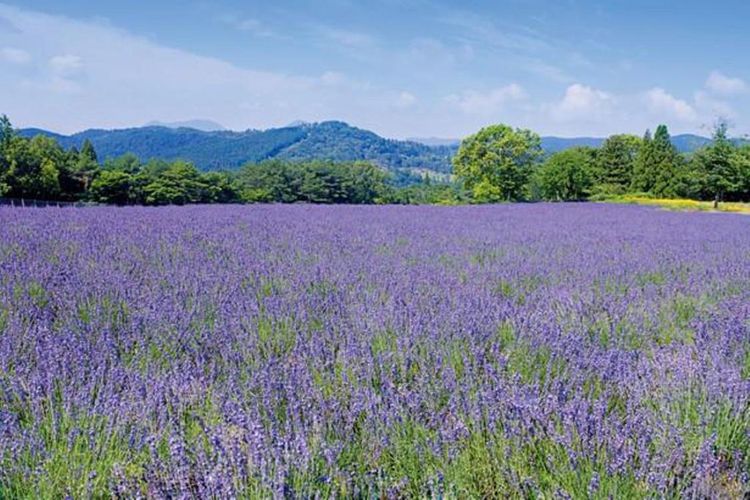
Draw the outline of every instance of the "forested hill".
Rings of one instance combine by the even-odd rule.
[[[239,132],[220,130],[213,131],[161,126],[152,126],[115,130],[103,130],[93,129],[67,136],[38,129],[22,129],[20,134],[28,137],[39,134],[52,136],[63,146],[80,148],[85,140],[89,139],[102,159],[132,153],[143,159],[158,158],[166,160],[184,159],[190,161],[203,170],[236,169],[246,163],[274,159],[352,161],[367,160],[391,170],[417,169],[445,173],[452,171],[450,161],[460,141],[426,144],[416,140],[390,140],[373,133],[335,120],[313,124],[300,123],[281,128]],[[578,146],[600,147],[605,139],[588,137],[574,138],[542,137],[542,149],[549,154]],[[671,139],[680,152],[691,152],[709,143],[709,139],[694,135],[677,135]]]
[[[142,159],[157,158],[168,160],[183,159],[191,161],[203,170],[224,169],[235,169],[246,163],[274,159],[353,161],[368,160],[391,170],[410,169],[424,169],[440,172],[450,172],[450,160],[456,148],[445,146],[429,146],[415,142],[385,139],[372,132],[350,126],[342,122],[330,121],[314,124],[301,124],[282,128],[239,132],[225,131],[204,131],[188,128],[173,128],[154,126],[116,130],[88,130],[69,136],[65,136],[37,129],[22,129],[19,134],[27,137],[39,134],[52,136],[63,146],[80,148],[86,139],[90,140],[101,158],[116,157],[126,153],[133,153]]]

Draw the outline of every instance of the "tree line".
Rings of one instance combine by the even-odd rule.
[[[389,183],[390,176],[379,167],[363,162],[338,163],[327,161],[296,162],[276,160],[246,165],[235,172],[202,172],[192,164],[183,160],[169,161],[154,159],[144,162],[131,153],[101,163],[91,142],[86,140],[80,149],[63,149],[55,139],[41,135],[26,139],[15,133],[7,117],[0,118],[0,197],[63,201],[82,201],[120,205],[133,204],[156,205],[200,203],[294,202],[363,204],[396,201],[396,188]]]
[[[655,197],[726,201],[750,201],[750,145],[739,146],[729,138],[726,123],[717,123],[711,144],[691,154],[680,154],[672,143],[666,125],[658,125],[653,136],[648,130],[643,137],[621,134],[608,137],[600,148],[576,147],[550,155],[543,154],[540,137],[532,131],[503,125],[488,126],[464,140],[453,160],[453,180],[448,182],[424,177],[413,177],[403,186],[406,173],[391,173],[369,162],[352,162],[272,160],[244,166],[235,172],[202,172],[189,162],[154,159],[144,162],[131,153],[101,162],[91,142],[86,140],[80,149],[65,150],[55,139],[41,135],[26,139],[16,134],[7,117],[0,119],[0,196],[43,200],[152,205],[200,203],[292,203],[296,202],[366,204],[379,203],[430,204],[486,203],[510,201],[577,201],[637,193]]]
[[[739,146],[729,138],[726,122],[719,122],[714,129],[711,143],[691,154],[680,154],[672,143],[667,126],[659,125],[653,135],[648,131],[641,137],[624,134],[609,136],[600,148],[575,147],[545,157],[541,149],[539,136],[530,130],[512,128],[506,125],[496,125],[485,128],[464,140],[454,160],[454,174],[470,192],[470,197],[476,202],[491,202],[533,200],[576,201],[591,199],[604,199],[614,196],[634,193],[663,198],[686,198],[718,202],[750,200],[750,145]]]

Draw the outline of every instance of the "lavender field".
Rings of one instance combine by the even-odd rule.
[[[0,209],[0,497],[344,497],[717,497],[740,497],[750,489],[750,217],[724,214],[671,213],[643,207],[585,204],[538,204],[471,207],[199,206],[176,208]]]

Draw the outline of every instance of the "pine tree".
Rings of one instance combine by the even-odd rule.
[[[78,158],[73,170],[73,175],[80,184],[80,190],[84,192],[88,191],[92,181],[99,168],[98,159],[96,152],[93,145],[89,139],[86,139],[82,145],[82,148],[78,154]]]
[[[672,197],[676,195],[675,183],[677,179],[678,171],[680,164],[680,157],[678,152],[672,143],[671,138],[666,125],[659,125],[656,130],[653,141],[654,151],[654,162],[652,166],[653,172],[652,174],[654,182],[651,192],[655,195],[663,197]]]
[[[642,192],[649,192],[653,186],[653,181],[650,175],[651,171],[650,167],[653,161],[654,151],[653,141],[650,130],[647,130],[644,135],[641,146],[635,160],[633,170],[633,175],[631,187],[633,191]]]
[[[618,191],[625,191],[632,185],[634,173],[634,165],[643,141],[639,137],[625,134],[611,136],[606,140],[597,154],[596,171],[597,176],[596,182],[610,187]]]
[[[666,125],[659,125],[653,137],[647,131],[634,165],[633,183],[632,185],[634,190],[664,197],[670,197],[675,196],[677,179],[681,162],[681,157],[672,142]]]
[[[97,154],[92,143],[89,139],[85,139],[83,143],[79,154],[80,154],[81,159],[84,159],[94,163],[98,163],[98,159]]]
[[[713,136],[713,143],[707,149],[704,164],[704,169],[707,187],[714,197],[714,208],[718,207],[719,202],[723,201],[726,194],[738,188],[740,183],[739,174],[734,160],[735,152],[734,144],[728,138],[728,128],[726,123],[722,121],[716,125]]]
[[[2,115],[0,118],[0,196],[4,195],[10,189],[7,183],[7,177],[9,173],[10,163],[8,158],[10,153],[11,142],[15,132],[14,131],[10,121],[6,115]]]

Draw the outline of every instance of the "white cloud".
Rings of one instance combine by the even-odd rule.
[[[599,117],[610,112],[615,101],[613,96],[606,92],[578,83],[568,86],[562,100],[552,107],[552,114],[553,118],[563,121],[583,118],[588,119]]]
[[[77,74],[82,70],[84,66],[82,58],[76,55],[67,54],[65,55],[60,55],[50,58],[49,63],[50,68],[55,74],[65,76],[71,76]]]
[[[457,107],[467,114],[490,115],[503,109],[508,103],[525,99],[527,94],[523,87],[515,83],[491,90],[487,92],[481,92],[473,90],[469,90],[459,94],[454,94],[447,96],[445,100],[449,103]]]
[[[10,47],[6,47],[1,49],[0,50],[0,60],[11,63],[16,64],[25,64],[30,63],[32,59],[31,54],[24,50]]]
[[[705,84],[706,88],[714,92],[721,94],[730,95],[743,93],[748,90],[748,86],[744,80],[737,78],[727,76],[718,71],[712,71]]]
[[[694,101],[695,107],[699,114],[728,119],[736,117],[736,113],[730,104],[722,100],[717,99],[710,94],[704,91],[697,91],[694,95]]]
[[[0,4],[0,25],[13,27],[0,30],[0,111],[8,114],[17,126],[35,125],[66,133],[92,127],[114,128],[139,125],[152,120],[170,122],[207,117],[234,129],[278,127],[297,120],[312,122],[336,118],[390,137],[433,136],[456,137],[476,131],[479,127],[499,121],[555,135],[605,135],[618,132],[640,132],[662,121],[678,131],[694,131],[717,116],[734,117],[727,98],[741,89],[740,79],[714,75],[704,84],[696,81],[699,91],[684,101],[659,88],[610,92],[579,83],[579,79],[565,73],[565,60],[538,56],[537,52],[557,49],[531,39],[501,37],[500,29],[484,33],[473,31],[449,44],[448,39],[413,38],[400,47],[365,33],[313,26],[304,35],[323,44],[310,50],[336,48],[370,66],[393,74],[373,82],[326,69],[348,68],[336,60],[308,75],[263,71],[161,45],[101,21],[83,21]],[[517,82],[491,89],[482,87],[451,94],[437,79],[451,70],[457,75],[459,88],[471,89],[471,68],[455,67],[483,57],[485,36],[493,39],[492,47],[499,55],[518,47],[518,53],[507,60],[508,73],[494,75],[509,82],[522,77],[511,71],[541,75],[545,84],[560,92],[558,97],[529,92]],[[257,34],[265,28],[256,18],[232,18],[234,28]],[[731,101],[741,112],[743,103]]]
[[[412,106],[416,103],[417,99],[413,94],[407,91],[401,91],[398,96],[395,103],[396,107],[401,108],[407,108]]]
[[[18,70],[0,72],[0,108],[19,126],[35,125],[62,132],[71,132],[92,127],[113,128],[138,125],[152,120],[178,121],[205,116],[238,130],[280,126],[296,120],[314,121],[340,119],[381,130],[388,121],[388,110],[394,101],[394,90],[382,89],[350,80],[341,74],[331,72],[313,76],[295,75],[244,68],[216,58],[202,56],[160,45],[107,24],[95,21],[83,21],[16,8],[0,3],[0,18],[19,29],[0,33],[0,47],[23,47],[40,61],[46,61],[31,72]],[[348,41],[362,40],[353,35]]]
[[[693,122],[697,120],[697,114],[695,110],[690,104],[683,100],[676,98],[661,88],[655,87],[645,93],[645,98],[647,105],[652,112],[669,117],[684,121]]]

